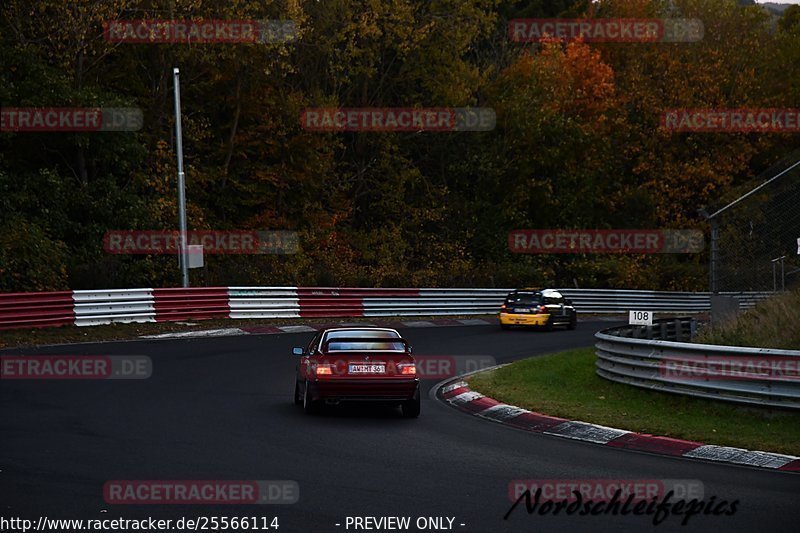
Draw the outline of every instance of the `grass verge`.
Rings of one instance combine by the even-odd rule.
[[[800,455],[800,414],[781,410],[755,408],[647,390],[605,380],[595,374],[595,357],[593,347],[522,360],[502,368],[474,375],[468,380],[472,389],[497,400],[545,414],[639,432],[698,441],[706,443],[796,455]]]
[[[703,330],[694,341],[699,343],[786,349],[800,349],[800,288],[791,292],[770,298],[759,303],[753,308],[742,313],[734,320],[724,324]]]

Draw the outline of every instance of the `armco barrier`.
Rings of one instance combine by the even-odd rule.
[[[193,319],[197,320],[229,317],[230,309],[228,302],[228,288],[167,288],[152,290],[155,298],[156,322]]]
[[[644,327],[628,326],[607,329],[596,334],[596,373],[605,379],[638,387],[672,393],[753,405],[800,409],[800,351],[698,344],[668,340],[632,338],[633,334],[675,339],[675,332],[684,332],[689,328],[682,320],[666,319],[650,328],[649,335]],[[670,322],[674,324],[671,330],[666,329]]]
[[[120,323],[139,322],[155,322],[155,310],[153,289],[123,289],[101,291],[79,290],[73,291],[72,298],[74,303],[75,325],[82,326],[89,326],[107,324],[114,322]]]
[[[691,342],[695,334],[697,321],[691,317],[675,317],[673,318],[663,318],[654,320],[652,325],[647,326],[641,325],[629,325],[613,328],[613,331],[620,337],[644,339],[650,340],[683,341]]]
[[[237,319],[290,318],[300,317],[300,312],[298,292],[296,287],[228,287],[228,295],[231,319]]]
[[[395,294],[389,293],[374,294],[364,297],[364,316],[404,316],[437,315],[476,314],[490,314],[499,312],[499,308],[509,291],[508,289],[432,289],[424,288],[408,290],[414,292],[399,293]]]
[[[579,312],[594,313],[626,312],[630,310],[645,310],[675,313],[693,313],[710,311],[711,307],[710,300],[711,292],[679,292],[600,289],[560,289],[563,295],[574,303]],[[740,309],[750,309],[759,301],[773,295],[773,293],[757,292],[741,292],[735,293],[727,292],[720,295],[738,297]]]
[[[71,324],[86,326],[124,322],[142,322],[209,319],[215,318],[251,319],[313,317],[361,317],[496,314],[510,289],[451,288],[360,288],[302,287],[217,287],[213,288],[193,288],[82,290],[47,293],[0,294],[0,329],[53,326]],[[709,311],[711,293],[591,289],[561,289],[562,293],[574,303],[580,313],[622,313],[633,310],[690,314]],[[738,297],[743,310],[773,293],[723,293]]]
[[[74,323],[75,319],[72,291],[64,291],[60,292],[40,293],[12,293],[0,294],[0,329],[10,329],[30,327],[41,327],[65,325]]]

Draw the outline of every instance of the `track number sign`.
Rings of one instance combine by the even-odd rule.
[[[649,311],[629,311],[629,325],[653,325],[653,313]]]

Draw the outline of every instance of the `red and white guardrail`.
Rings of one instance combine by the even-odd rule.
[[[67,325],[88,326],[115,323],[197,320],[216,318],[242,319],[366,317],[496,314],[510,288],[371,288],[289,287],[205,287],[199,288],[152,288],[66,291],[42,293],[16,293],[0,294],[0,329],[10,329]],[[665,312],[694,313],[710,310],[710,293],[705,293],[596,289],[561,289],[562,293],[573,302],[581,313],[620,313],[640,309]],[[748,308],[772,293],[725,293],[739,297],[741,308]]]

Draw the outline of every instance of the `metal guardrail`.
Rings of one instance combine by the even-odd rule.
[[[138,322],[155,322],[154,294],[151,289],[117,289],[101,291],[83,290],[74,290],[72,296],[75,319],[74,324],[78,326],[90,326],[106,324],[113,322],[123,323]]]
[[[0,329],[6,329],[73,324],[80,326],[90,326],[120,322],[141,322],[217,318],[250,319],[311,317],[366,317],[496,314],[511,288],[342,288],[318,287],[202,287],[186,289],[156,289],[152,288],[66,291],[54,293],[30,293],[0,294]],[[561,289],[562,293],[572,301],[581,314],[624,313],[631,310],[692,314],[710,311],[710,293],[592,289]],[[740,309],[751,308],[757,301],[773,294],[767,293],[724,293],[739,297]]]
[[[34,293],[8,293],[0,294],[0,329],[12,329],[29,327],[48,327],[65,325],[73,323],[75,319],[74,305],[71,291],[58,291],[60,292]]]
[[[572,301],[580,313],[626,313],[630,310],[645,310],[659,312],[682,313],[697,313],[711,311],[711,292],[681,292],[601,289],[573,289],[565,288],[559,290],[564,296]],[[754,307],[758,301],[765,299],[775,294],[770,292],[726,292],[719,295],[736,297],[739,301],[739,307],[743,310]]]
[[[800,351],[712,345],[680,342],[693,332],[692,319],[660,319],[653,327],[625,326],[607,329],[596,334],[596,373],[604,379],[653,390],[751,405],[800,409]]]
[[[616,335],[627,338],[632,338],[652,340],[679,341],[691,342],[696,332],[697,323],[693,317],[677,317],[675,318],[667,318],[655,319],[652,326],[629,325],[612,328]]]

